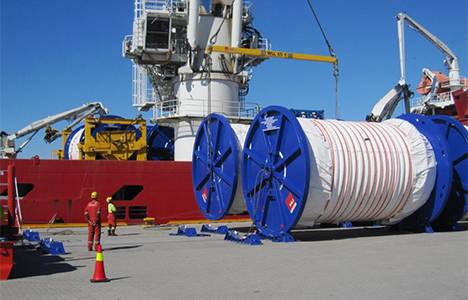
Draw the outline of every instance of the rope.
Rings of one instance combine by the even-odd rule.
[[[336,57],[335,51],[333,49],[330,42],[329,41],[319,20],[317,15],[310,1],[311,0],[306,0],[311,11],[314,17],[321,32],[326,44],[327,44],[328,49],[331,56]]]
[[[14,177],[15,195],[15,199],[16,205],[15,210],[16,220],[19,230],[21,230],[21,227],[23,223],[22,211],[21,210],[21,205],[19,197],[18,181],[17,180],[16,173]]]
[[[310,0],[306,0],[307,3],[310,9],[319,28],[326,44],[327,45],[330,56],[337,58],[336,54],[329,40],[328,39],[326,34],[318,18],[318,16],[315,11]],[[338,91],[339,73],[338,58],[335,63],[333,65],[333,75],[335,79],[335,118],[339,120],[339,96]]]
[[[222,21],[219,26],[216,32],[210,37],[209,42],[210,42],[209,46],[211,46],[215,44],[217,40],[217,37],[226,19],[228,14],[226,13],[223,17]],[[231,8],[236,0],[233,0],[231,3]]]
[[[338,59],[333,65],[333,75],[335,79],[335,118],[338,119],[339,119],[339,74]]]

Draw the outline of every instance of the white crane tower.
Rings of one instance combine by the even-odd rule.
[[[213,0],[209,1],[191,0],[135,0],[135,14],[133,26],[133,35],[124,37],[123,46],[123,55],[134,62],[133,81],[133,105],[141,111],[153,109],[155,121],[173,124],[175,129],[175,161],[190,161],[195,135],[202,118],[212,112],[222,113],[231,119],[242,120],[254,113],[255,105],[246,105],[244,98],[248,91],[249,81],[251,77],[251,68],[266,59],[261,56],[245,56],[235,53],[209,50],[221,46],[265,51],[270,50],[269,42],[262,37],[261,33],[252,26],[251,3],[243,0]]]

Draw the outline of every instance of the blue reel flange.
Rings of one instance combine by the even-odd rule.
[[[148,145],[147,154],[147,160],[174,160],[174,127],[164,126],[155,125],[153,126],[147,126],[147,147]]]
[[[244,197],[249,214],[261,234],[272,237],[278,237],[286,234],[296,225],[302,214],[307,199],[310,177],[310,158],[308,141],[298,121],[292,112],[282,107],[276,106],[269,106],[260,111],[253,121],[247,134],[242,154],[242,182]],[[269,209],[275,205],[275,209]]]
[[[67,160],[70,159],[69,155],[69,151],[71,144],[72,140],[77,133],[84,128],[84,124],[80,126],[75,128],[68,136],[64,146],[63,153],[63,158]],[[84,132],[81,133],[80,142],[84,137]]]
[[[436,172],[436,180],[431,195],[424,205],[411,215],[403,220],[398,226],[402,229],[417,231],[423,231],[432,232],[431,224],[437,219],[444,209],[449,199],[452,182],[452,166],[449,157],[449,146],[446,141],[441,135],[437,127],[429,117],[415,114],[406,114],[399,117],[415,126],[418,131],[427,138],[433,149],[437,163]]]
[[[446,141],[448,145],[448,155],[453,171],[453,181],[450,198],[445,208],[439,217],[435,222],[435,226],[444,229],[451,229],[462,217],[468,213],[468,201],[467,197],[468,189],[468,133],[464,126],[459,122],[451,117],[439,115],[429,117],[439,129],[439,133]]]
[[[200,210],[208,220],[217,220],[223,218],[230,208],[234,199],[237,187],[238,177],[239,152],[237,138],[229,122],[224,116],[212,113],[205,118],[200,125],[195,140],[192,161],[192,177],[195,197]]]

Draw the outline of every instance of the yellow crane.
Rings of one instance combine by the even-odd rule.
[[[318,62],[322,62],[336,64],[337,62],[337,58],[332,56],[326,56],[310,54],[296,53],[269,50],[242,48],[233,47],[221,45],[213,45],[206,49],[207,53],[217,52],[220,53],[235,54],[248,56],[252,57],[267,58],[275,58],[290,59],[310,61]]]

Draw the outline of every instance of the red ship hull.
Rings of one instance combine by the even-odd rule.
[[[46,223],[53,219],[69,223],[84,223],[84,210],[92,191],[97,191],[103,208],[106,196],[114,196],[116,205],[118,209],[118,221],[130,223],[141,223],[144,217],[154,217],[157,223],[166,223],[170,221],[204,219],[198,208],[193,194],[191,174],[191,162],[155,161],[112,161],[100,160],[96,161],[74,160],[43,160],[35,158],[12,160],[15,165],[20,197],[21,210],[24,223]],[[0,170],[6,170],[10,160],[0,160]],[[7,194],[7,189],[6,185],[0,185],[0,194],[4,199]],[[8,182],[4,171],[0,177],[2,183]]]

